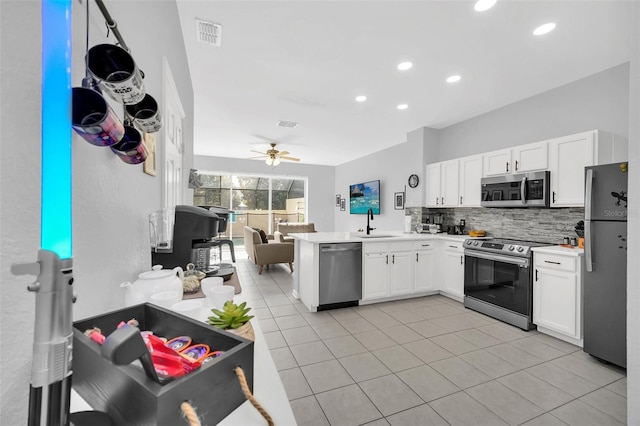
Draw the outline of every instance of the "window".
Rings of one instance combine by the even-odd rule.
[[[231,226],[227,226],[227,234],[235,240],[243,238],[243,229],[245,225],[262,229],[270,235],[276,230],[278,222],[304,222],[306,217],[306,203],[305,190],[307,177],[244,175],[204,171],[195,171],[198,186],[194,190],[194,205],[201,206],[214,206],[227,208],[233,211]]]

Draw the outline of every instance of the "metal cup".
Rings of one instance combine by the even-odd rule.
[[[92,89],[81,87],[74,87],[72,90],[72,128],[84,139],[90,143],[97,146],[110,146],[119,142],[124,135],[125,130],[123,125],[101,94]]]
[[[127,113],[131,118],[134,126],[141,131],[147,133],[153,133],[159,131],[162,126],[162,122],[160,113],[158,109],[158,105],[154,98],[150,94],[145,94],[144,98],[139,103],[124,106]]]
[[[127,51],[118,46],[110,44],[101,44],[93,47],[88,51],[86,58],[87,67],[91,75],[97,82],[102,91],[113,99],[126,105],[139,103],[144,97],[145,91],[142,76],[135,62]]]
[[[116,144],[111,146],[111,150],[124,162],[128,164],[140,164],[146,160],[148,153],[143,141],[142,135],[135,127],[124,125],[125,133],[121,141]]]

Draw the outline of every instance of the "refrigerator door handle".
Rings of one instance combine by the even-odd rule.
[[[590,221],[592,214],[592,198],[593,182],[594,176],[593,169],[587,169],[586,173],[585,192],[585,197],[584,201],[585,209],[585,221]]]
[[[584,249],[585,263],[585,267],[587,272],[593,272],[593,268],[592,249],[591,245],[592,243],[591,228],[592,224],[590,220],[585,221],[585,245]]]

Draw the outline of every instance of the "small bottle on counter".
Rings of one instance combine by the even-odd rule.
[[[569,245],[570,242],[569,237],[564,237],[563,240],[563,244],[565,245]]]
[[[578,245],[578,242],[576,237],[571,237],[570,242],[571,245],[575,247],[576,246]]]

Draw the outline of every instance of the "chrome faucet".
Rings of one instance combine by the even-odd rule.
[[[372,207],[371,209],[370,207],[367,212],[367,221],[366,234],[369,235],[370,235],[370,231],[377,229],[370,226],[370,221],[374,220]]]

